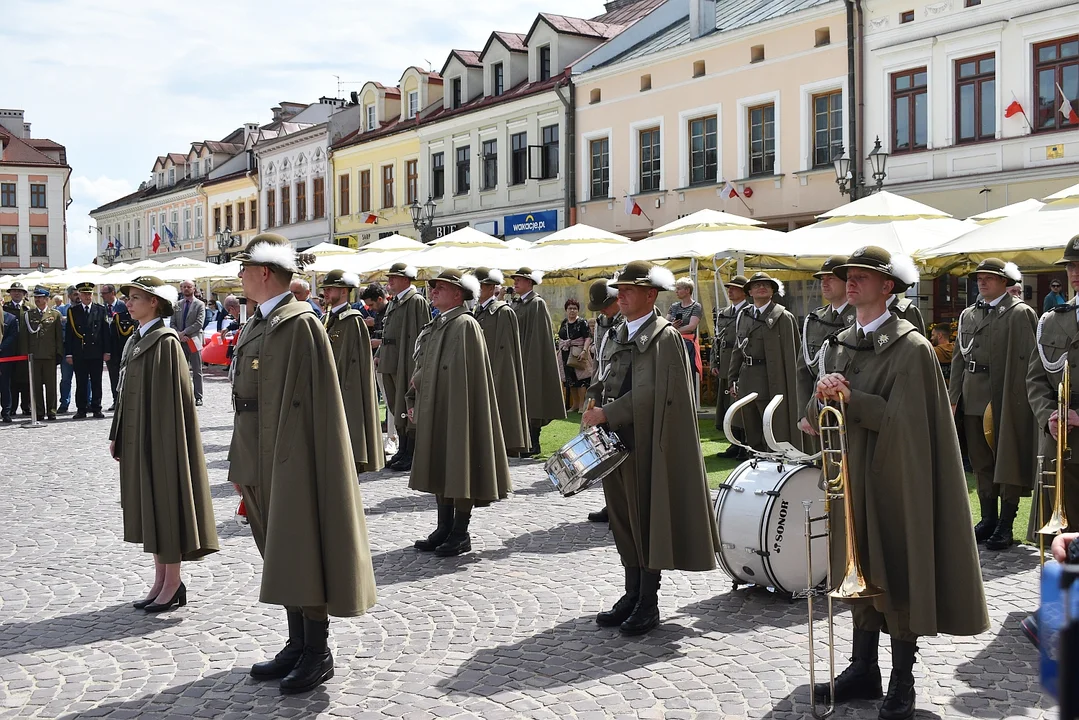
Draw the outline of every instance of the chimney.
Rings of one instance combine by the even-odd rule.
[[[23,123],[23,139],[31,139],[31,123]]]
[[[691,40],[697,39],[715,30],[716,26],[716,0],[689,0],[689,16],[690,36]]]
[[[0,125],[13,136],[17,138],[24,138],[29,137],[29,125],[24,122],[24,111],[16,109],[0,109]]]
[[[252,137],[257,136],[259,129],[258,123],[244,123],[243,128],[244,133],[243,136],[243,143],[245,147],[249,147],[249,143]]]

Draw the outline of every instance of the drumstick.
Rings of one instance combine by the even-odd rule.
[[[595,408],[595,402],[594,398],[589,398],[584,411],[585,413]],[[581,427],[584,427],[583,417],[584,413],[582,413],[582,420]]]

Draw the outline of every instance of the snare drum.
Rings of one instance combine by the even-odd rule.
[[[550,480],[564,497],[569,497],[595,485],[612,472],[625,460],[628,454],[616,434],[597,426],[587,428],[550,457],[544,466]]]
[[[824,491],[818,487],[822,472],[816,466],[794,464],[782,465],[777,462],[754,459],[739,465],[721,487],[714,508],[720,541],[717,559],[724,570],[737,584],[752,584],[772,588],[790,594],[807,589],[807,565],[804,501],[814,501],[812,511],[815,516],[823,512]],[[822,537],[812,540],[814,576],[811,587],[815,587],[827,578],[827,539]]]

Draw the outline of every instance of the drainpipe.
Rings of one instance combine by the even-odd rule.
[[[860,175],[860,155],[858,151],[858,130],[860,125],[858,121],[858,109],[861,98],[860,89],[857,85],[856,60],[856,43],[860,38],[860,33],[855,37],[855,7],[859,0],[845,0],[846,14],[847,54],[848,76],[848,129],[849,139],[848,156],[851,161],[851,177],[849,198],[852,202],[858,198],[858,179]]]
[[[566,228],[576,224],[575,177],[575,158],[576,154],[575,129],[575,91],[572,79],[567,75],[566,80],[555,88],[556,94],[566,109],[566,143],[564,193],[564,215]],[[568,100],[561,92],[562,87],[568,88]]]
[[[865,78],[864,61],[865,56],[864,35],[864,14],[862,0],[854,0],[854,4],[857,15],[855,24],[857,41],[857,69],[855,79],[858,87],[856,98],[858,105],[856,126],[859,131],[864,132],[864,114],[865,106],[864,95]],[[857,164],[860,176],[864,171],[865,155],[859,153],[857,157]]]

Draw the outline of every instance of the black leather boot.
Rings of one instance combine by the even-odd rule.
[[[619,627],[622,634],[632,636],[645,634],[659,624],[658,597],[661,575],[660,571],[651,571],[641,568],[640,594],[632,613]]]
[[[414,547],[422,551],[433,551],[441,545],[447,538],[450,534],[454,520],[454,507],[452,501],[442,503],[437,505],[437,526],[434,532],[429,535],[428,538],[415,541]]]
[[[999,520],[992,535],[985,543],[987,549],[999,551],[1011,547],[1015,542],[1012,532],[1014,522],[1018,509],[1018,503],[1006,503],[1002,502]]]
[[[881,676],[878,661],[879,632],[855,629],[853,633],[853,647],[851,663],[835,680],[835,702],[840,703],[861,699],[877,699],[883,696]],[[829,702],[832,687],[827,683],[817,683],[814,688],[814,694],[819,702]]]
[[[445,541],[434,550],[437,556],[448,557],[460,555],[471,550],[470,536],[468,531],[471,515],[459,512],[455,512],[451,531]]]
[[[535,456],[539,455],[541,451],[540,444],[541,429],[543,428],[530,426],[529,430],[530,432],[530,440],[531,446],[528,452],[529,456]]]
[[[914,716],[916,696],[912,671],[917,649],[916,643],[892,639],[891,645],[892,649],[893,667],[887,692],[879,713],[880,720],[907,720]]]
[[[301,611],[287,611],[288,631],[288,640],[284,648],[271,660],[254,664],[250,670],[250,675],[258,680],[276,679],[283,678],[290,673],[298,661],[302,653],[304,644],[304,621]]]
[[[636,567],[625,567],[625,593],[614,605],[611,610],[598,613],[596,620],[597,624],[603,627],[612,627],[619,626],[630,617],[639,599],[641,575],[641,569]]]
[[[405,470],[404,464],[409,457],[410,459],[413,439],[407,432],[399,436],[399,448],[398,452],[386,465],[387,468],[395,471],[401,471]],[[409,461],[409,470],[410,468],[410,460]]]
[[[598,511],[589,513],[587,517],[590,522],[605,523],[609,522],[608,510],[606,506]]]
[[[409,472],[412,466],[416,442],[414,433],[410,431],[406,435],[406,441],[404,446],[405,450],[403,455],[395,465],[396,470],[405,472]]]
[[[997,499],[984,500],[979,497],[981,519],[974,527],[974,531],[977,543],[985,543],[993,534],[997,526],[998,520],[998,514]]]
[[[328,648],[328,621],[319,621],[303,618],[304,644],[300,658],[290,673],[281,680],[280,689],[283,694],[296,694],[312,690],[334,676],[333,658]]]
[[[407,433],[400,433],[398,436],[398,443],[397,450],[394,455],[387,460],[384,466],[387,469],[394,469],[393,466],[398,462],[399,462],[404,452]]]

